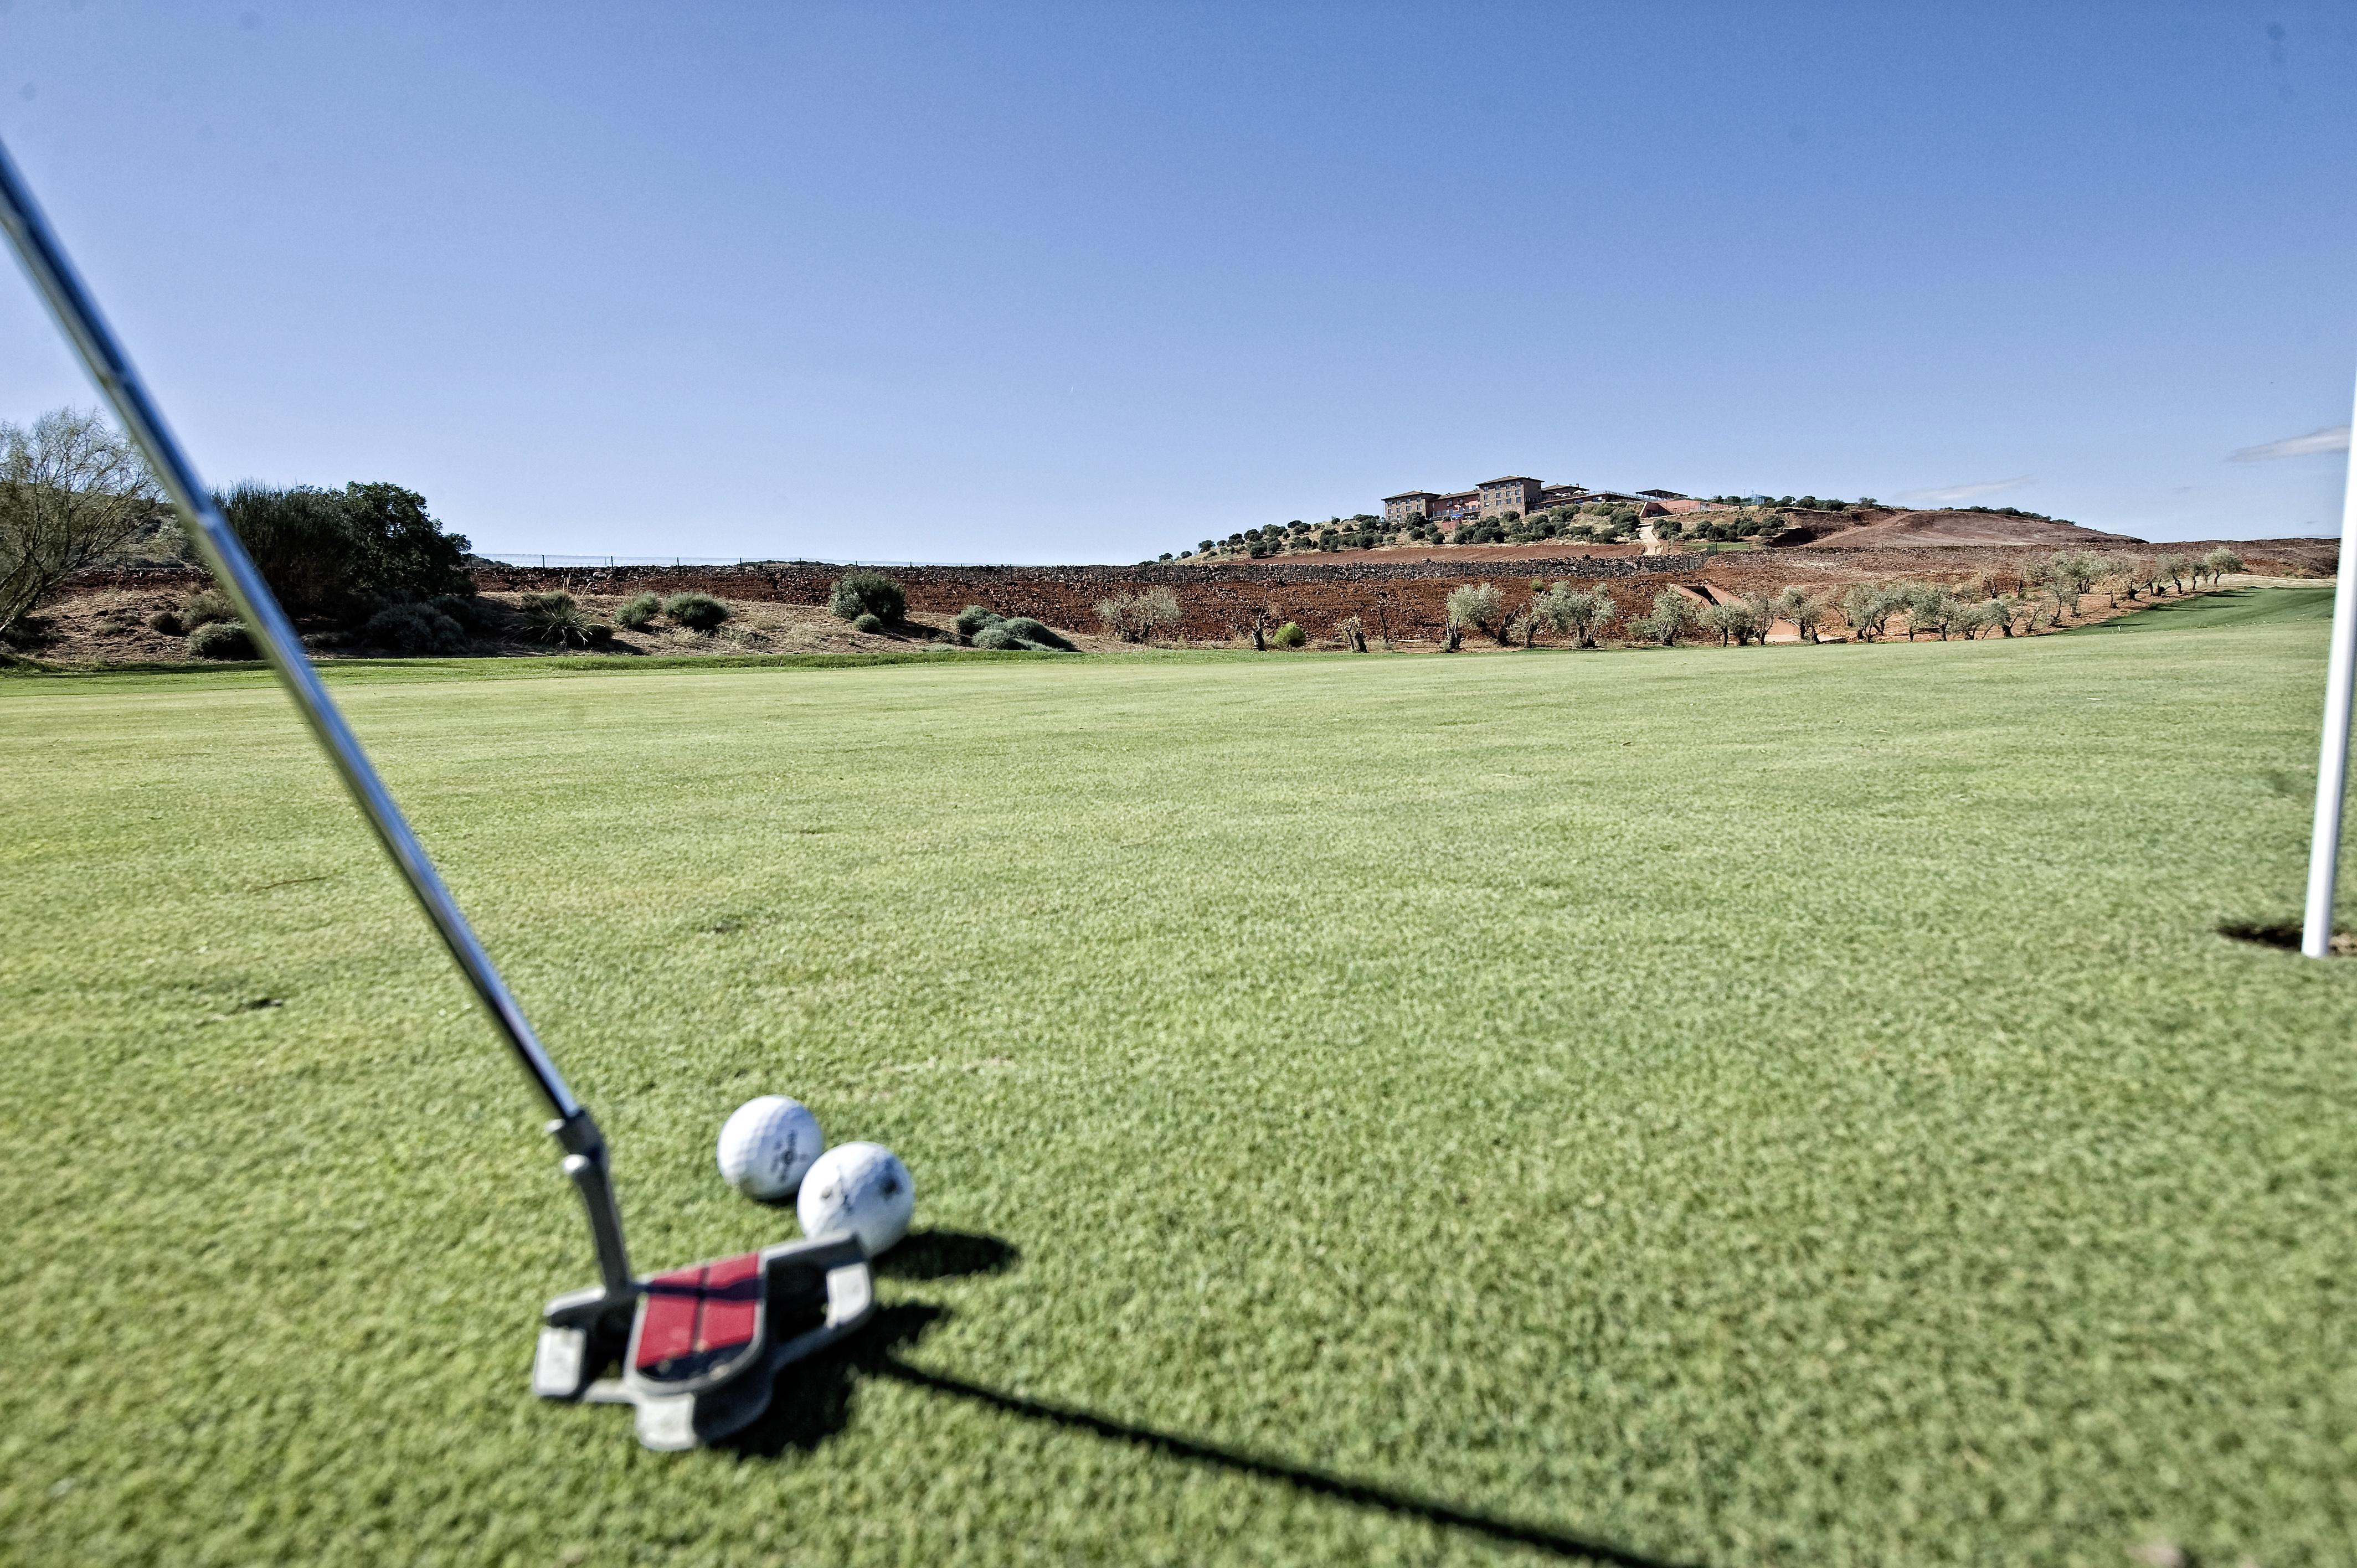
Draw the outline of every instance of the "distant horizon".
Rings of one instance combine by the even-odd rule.
[[[93,0],[1,9],[0,137],[6,140],[211,483],[397,481],[459,533],[589,553],[1121,562],[1270,522],[1351,515],[1408,486],[1525,469],[1599,484],[1611,471],[1698,494],[1815,489],[1905,501],[2000,500],[2154,542],[2336,532],[2356,363],[2357,32],[2330,5],[1772,13],[1745,8],[1329,5],[1136,11],[1045,3],[977,12],[818,7],[347,9]],[[0,419],[92,397],[22,282],[0,291]],[[399,93],[354,91],[356,61]]]

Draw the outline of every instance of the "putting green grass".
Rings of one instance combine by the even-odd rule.
[[[1109,658],[818,669],[359,671],[338,689],[560,1061],[610,1133],[639,1263],[665,1267],[792,1233],[719,1185],[711,1141],[730,1108],[762,1090],[805,1098],[833,1137],[886,1141],[916,1172],[920,1234],[888,1269],[877,1327],[781,1390],[780,1412],[737,1450],[646,1455],[619,1409],[540,1405],[525,1389],[539,1302],[592,1279],[587,1238],[525,1090],[275,689],[242,673],[0,682],[1,1237],[0,1559],[17,1563],[2114,1563],[2160,1538],[2214,1565],[2357,1560],[2357,969],[2221,938],[2218,926],[2297,917],[2329,608],[2322,589],[2225,596],[2101,635],[1938,644],[1461,657]]]

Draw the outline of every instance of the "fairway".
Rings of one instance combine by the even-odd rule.
[[[2270,588],[2036,640],[1570,654],[1038,658],[828,669],[382,668],[329,678],[557,1059],[608,1130],[641,1267],[748,1249],[792,1229],[721,1186],[711,1151],[722,1118],[756,1092],[802,1097],[834,1139],[888,1143],[915,1172],[918,1234],[882,1271],[883,1315],[850,1354],[813,1369],[747,1445],[679,1456],[641,1453],[620,1410],[541,1405],[526,1387],[540,1302],[594,1278],[587,1236],[527,1092],[277,689],[253,672],[0,680],[0,1059],[8,1411],[0,1423],[0,1558],[12,1563],[2112,1563],[2160,1537],[2216,1565],[2357,1560],[2357,967],[2227,940],[2218,926],[2298,916],[2330,592]]]

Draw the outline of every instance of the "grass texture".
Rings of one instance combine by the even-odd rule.
[[[920,1231],[888,1270],[876,1328],[781,1388],[780,1412],[737,1448],[667,1457],[637,1449],[625,1411],[540,1405],[525,1387],[539,1302],[593,1278],[586,1235],[526,1092],[277,691],[250,673],[21,680],[0,683],[0,1233],[7,1242],[0,1558],[16,1563],[1458,1563],[2115,1564],[2159,1538],[2213,1563],[2343,1563],[2357,1555],[2357,968],[2225,940],[2217,927],[2298,915],[2329,595],[2281,589],[2223,596],[2093,633],[2026,640],[1645,653],[956,661],[851,668],[350,671],[333,682],[560,1061],[609,1132],[640,1266],[669,1266],[791,1233],[718,1182],[711,1144],[730,1108],[765,1090],[805,1098],[833,1137],[888,1142],[916,1173]]]

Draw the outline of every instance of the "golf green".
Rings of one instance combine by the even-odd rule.
[[[570,1079],[608,1130],[638,1265],[662,1268],[792,1234],[717,1180],[712,1140],[730,1108],[760,1091],[803,1098],[833,1138],[886,1142],[916,1174],[919,1233],[884,1267],[882,1315],[848,1351],[785,1380],[774,1415],[736,1449],[642,1453],[623,1410],[540,1404],[526,1388],[540,1301],[593,1280],[587,1240],[531,1099],[277,690],[253,672],[0,680],[0,1236],[6,1240],[0,1558],[14,1563],[1459,1563],[2115,1564],[2158,1539],[2210,1564],[2357,1559],[2357,968],[2223,938],[2220,926],[2297,916],[2330,594],[2253,589],[2090,634],[1968,643],[1442,656],[1114,657],[605,672],[494,663],[357,671],[330,679]]]

